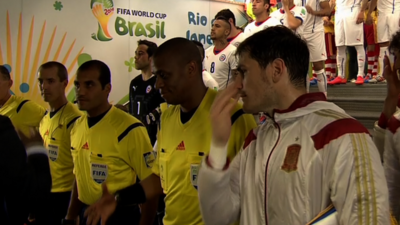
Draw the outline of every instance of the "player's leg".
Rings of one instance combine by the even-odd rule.
[[[379,51],[378,66],[378,70],[377,77],[378,77],[382,76],[383,70],[383,62],[384,56],[388,53],[389,39],[390,39],[389,32],[388,15],[380,12],[378,15],[377,26],[377,36],[380,49]]]
[[[334,28],[335,32],[335,36],[334,40],[337,47],[337,75],[335,79],[327,83],[330,85],[343,84],[347,82],[345,75],[346,62],[347,58],[346,54],[345,37],[344,27],[345,19],[346,19],[343,15],[343,14],[336,11],[335,18],[335,24]]]
[[[368,82],[372,77],[372,73],[376,57],[375,54],[375,42],[374,25],[372,24],[370,25],[364,24],[364,32],[366,37],[367,47],[367,55],[368,69],[367,74],[365,77],[365,81]]]
[[[357,62],[358,66],[357,79],[355,83],[358,85],[360,85],[364,84],[364,76],[365,62],[366,62],[365,58],[364,39],[364,35],[363,24],[356,24],[357,18],[359,11],[360,10],[356,10],[352,13],[350,18],[349,16],[345,23],[345,32],[346,36],[345,45],[348,46],[354,46],[356,50],[357,54]]]
[[[326,48],[327,58],[325,62],[325,70],[327,77],[328,81],[330,76],[331,78],[331,67],[332,69],[331,63],[331,59],[328,57],[331,55],[332,47],[329,42],[329,37],[330,39],[331,35],[330,33],[325,33],[324,36],[325,44]]]
[[[327,95],[327,79],[324,68],[324,62],[327,58],[326,56],[325,41],[320,37],[323,36],[323,31],[317,33],[313,33],[308,36],[308,41],[307,41],[310,53],[310,61],[312,62],[313,66],[313,74],[314,72],[317,78],[317,82],[319,91],[325,93],[323,94]]]
[[[378,65],[379,53],[380,49],[379,44],[376,44],[375,47],[375,59],[373,68],[372,73],[372,77],[376,77],[378,72]]]

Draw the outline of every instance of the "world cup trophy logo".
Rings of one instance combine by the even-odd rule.
[[[113,0],[91,0],[91,7],[93,15],[95,16],[98,21],[98,29],[97,34],[93,33],[91,37],[95,40],[102,41],[109,41],[113,39],[109,32],[108,27],[108,25],[109,21],[114,13],[114,7]]]

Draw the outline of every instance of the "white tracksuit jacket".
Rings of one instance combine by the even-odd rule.
[[[388,190],[384,173],[379,154],[366,128],[333,103],[326,102],[325,96],[321,93],[305,94],[298,98],[289,109],[282,111],[275,111],[273,119],[270,119],[250,133],[244,145],[244,150],[236,156],[227,169],[223,171],[212,169],[205,159],[202,165],[198,179],[199,198],[205,225],[228,225],[240,218],[240,225],[305,225],[329,205],[333,203],[337,210],[339,223],[345,225],[367,225],[371,224],[388,225],[390,221]]]
[[[390,207],[392,210],[394,218],[400,219],[400,128],[400,111],[397,111],[389,121],[386,131],[384,146],[384,168],[389,190]]]

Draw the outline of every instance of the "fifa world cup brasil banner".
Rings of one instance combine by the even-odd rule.
[[[228,8],[235,14],[237,26],[244,26],[247,22],[243,5],[226,1],[188,0],[58,0],[6,0],[0,2],[0,65],[5,65],[10,72],[14,83],[11,90],[13,94],[25,97],[46,106],[41,98],[37,78],[37,70],[40,65],[48,61],[58,61],[65,65],[69,73],[69,83],[66,90],[69,101],[75,100],[75,93],[73,83],[77,68],[86,61],[93,59],[104,61],[110,67],[112,74],[112,91],[109,100],[114,104],[128,102],[128,88],[129,81],[141,73],[134,68],[134,53],[139,39],[146,39],[154,42],[159,45],[172,37],[183,37],[193,40],[201,41],[206,48],[212,44],[210,37],[210,31],[214,16],[218,11]]]

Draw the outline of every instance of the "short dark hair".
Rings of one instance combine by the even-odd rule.
[[[146,45],[148,47],[146,53],[147,51],[148,56],[151,57],[153,56],[157,49],[157,47],[158,47],[156,43],[146,40],[139,40],[138,43],[138,45]]]
[[[227,18],[221,16],[219,17],[218,17],[214,20],[221,20],[228,24],[230,29],[232,29],[231,25],[228,20]]]
[[[192,42],[202,49],[203,53],[203,57],[202,57],[204,61],[205,54],[205,50],[203,44],[201,42],[194,40],[192,40]]]
[[[3,65],[0,65],[0,75],[1,73],[6,80],[10,80],[11,78],[9,70]]]
[[[104,89],[107,84],[111,84],[111,72],[109,68],[104,62],[97,60],[91,60],[82,64],[78,69],[77,73],[93,69],[98,71],[99,73],[99,80],[101,84],[103,89]]]
[[[235,54],[239,56],[245,52],[249,54],[251,58],[257,61],[260,67],[264,69],[274,60],[278,58],[282,59],[285,62],[292,84],[297,87],[306,87],[306,78],[308,73],[309,63],[309,51],[306,42],[291,30],[283,26],[273,26],[275,27],[270,27],[262,31],[256,33],[248,38],[239,45]]]
[[[215,15],[215,19],[217,19],[219,17],[223,17],[227,19],[229,22],[229,19],[232,19],[233,20],[233,24],[237,25],[236,24],[236,21],[234,13],[229,9],[224,9],[220,11]]]
[[[57,68],[57,74],[61,82],[67,80],[68,80],[68,72],[65,66],[61,63],[54,61],[50,61],[45,63],[40,66],[39,70],[44,69],[49,69],[54,67]]]
[[[400,31],[397,31],[392,37],[390,42],[389,49],[391,52],[395,50],[396,50],[400,51]]]
[[[201,75],[202,73],[202,60],[199,51],[196,44],[195,44],[191,41],[187,39],[179,37],[177,37],[169,40],[160,45],[154,55],[154,59],[164,54],[170,54],[174,56],[175,57],[171,57],[171,59],[176,60],[182,65],[184,65],[192,61],[195,61],[198,66],[198,71]]]

